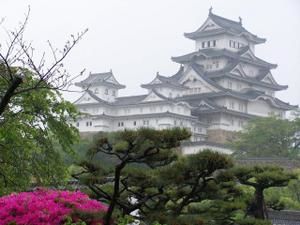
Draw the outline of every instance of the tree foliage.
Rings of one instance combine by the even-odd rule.
[[[252,167],[240,166],[233,169],[233,173],[238,180],[241,184],[253,187],[255,191],[254,194],[253,199],[250,203],[248,210],[248,214],[253,216],[259,219],[263,219],[267,218],[267,214],[264,195],[264,191],[269,188],[274,187],[282,187],[287,186],[290,181],[297,178],[297,177],[294,173],[286,171],[282,168],[273,166],[256,166]]]
[[[229,157],[216,152],[205,150],[193,155],[183,156],[177,155],[177,148],[181,140],[188,138],[190,134],[186,131],[178,129],[157,131],[149,129],[141,129],[136,131],[126,131],[107,134],[102,133],[96,140],[95,145],[88,150],[88,157],[79,164],[81,169],[77,170],[73,176],[88,187],[94,197],[109,204],[110,212],[105,218],[108,225],[112,214],[129,215],[134,213],[135,217],[147,224],[158,222],[162,224],[196,225],[203,224],[217,225],[246,224],[251,224],[269,224],[258,221],[246,215],[247,205],[243,197],[243,192],[238,186],[231,170],[233,164]]]
[[[300,143],[300,119],[298,118],[292,121],[281,119],[274,117],[269,117],[265,118],[257,118],[249,122],[244,131],[239,132],[236,139],[231,146],[236,150],[235,155],[239,157],[289,157],[287,156],[295,157],[299,157]]]
[[[189,132],[180,129],[156,131],[149,129],[141,129],[136,131],[131,130],[127,130],[123,132],[117,132],[113,134],[105,134],[97,140],[96,144],[89,151],[89,160],[82,162],[81,165],[83,169],[80,173],[74,175],[75,178],[81,179],[94,193],[98,199],[104,199],[109,202],[109,206],[108,211],[105,217],[105,225],[109,224],[115,207],[119,208],[123,214],[129,214],[135,210],[140,209],[143,204],[159,195],[161,190],[149,181],[153,175],[151,172],[156,168],[167,165],[174,161],[177,156],[175,148],[179,146],[180,142],[190,136]],[[94,160],[98,153],[109,155],[115,158],[113,165],[109,168],[105,168],[96,160]],[[146,183],[139,185],[138,190],[130,186],[131,182],[141,180]],[[137,194],[143,197],[136,201],[131,198]],[[150,170],[149,173],[143,173],[142,170]]]
[[[34,49],[31,43],[27,43],[23,38],[23,34],[26,26],[29,14],[28,13],[24,21],[17,30],[7,31],[7,41],[4,43],[0,43],[0,181],[0,195],[8,192],[20,190],[27,188],[33,183],[40,185],[55,185],[64,178],[65,170],[61,157],[60,150],[70,151],[72,146],[78,135],[77,130],[69,123],[76,117],[77,113],[73,105],[62,98],[59,91],[65,89],[73,79],[65,70],[62,63],[72,49],[78,42],[85,32],[72,37],[72,41],[68,41],[62,51],[58,51],[49,43],[54,61],[46,60],[46,54],[41,53],[41,58],[36,58]]]

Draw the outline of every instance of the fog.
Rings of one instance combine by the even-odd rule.
[[[139,85],[150,82],[154,77],[157,71],[164,75],[172,75],[178,69],[179,65],[171,61],[171,56],[178,56],[194,51],[194,41],[184,38],[183,33],[194,31],[201,26],[208,16],[208,9],[212,6],[215,14],[238,21],[238,16],[242,17],[244,27],[251,32],[263,38],[267,38],[267,43],[256,46],[256,55],[269,62],[278,64],[278,68],[272,71],[273,75],[278,83],[289,85],[289,89],[278,93],[278,97],[292,104],[300,104],[300,93],[299,89],[300,75],[300,0],[268,0],[264,1],[258,0],[200,0],[154,0],[150,1],[142,0],[102,0],[76,1],[66,0],[62,1],[54,0],[50,1],[32,0],[1,0],[0,13],[0,18],[5,18],[4,24],[6,28],[13,29],[23,20],[29,4],[31,8],[30,18],[25,35],[26,40],[32,41],[37,51],[41,51],[47,47],[46,43],[48,39],[55,45],[62,48],[64,41],[68,39],[70,35],[89,28],[88,32],[72,52],[65,62],[67,70],[74,75],[85,68],[86,72],[83,78],[87,76],[89,72],[104,72],[112,69],[115,76],[119,82],[128,87],[121,91],[121,95],[134,95],[146,92]],[[73,101],[78,97],[79,93],[63,93],[66,98]],[[4,36],[0,37],[0,42],[4,41]]]

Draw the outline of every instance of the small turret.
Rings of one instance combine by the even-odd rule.
[[[80,87],[85,90],[89,90],[90,91],[98,97],[106,101],[111,102],[115,101],[115,98],[118,97],[118,90],[121,89],[125,88],[125,85],[120,84],[115,78],[112,72],[112,70],[109,71],[111,72],[97,73],[90,73],[88,77],[84,80],[75,84],[75,85]]]

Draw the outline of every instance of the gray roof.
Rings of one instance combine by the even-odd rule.
[[[215,147],[225,148],[229,148],[226,145],[214,142],[206,141],[193,141],[195,142],[187,141],[183,141],[181,145],[182,146],[196,146],[207,145]]]
[[[245,52],[249,50],[249,46],[242,47],[238,52],[234,52],[224,48],[224,49],[209,48],[205,49],[200,49],[197,51],[184,55],[176,57],[172,57],[171,59],[175,62],[180,63],[188,63],[194,61],[198,58],[203,57],[207,58],[220,57],[229,57],[237,63],[241,61],[246,63],[253,64],[264,68],[268,68],[270,69],[275,68],[278,66],[275,64],[269,63],[255,56],[254,55],[254,59],[250,59],[243,56],[242,56]]]
[[[207,73],[207,76],[212,79],[226,77],[238,80],[243,81],[260,86],[266,87],[275,90],[284,90],[288,88],[288,86],[286,85],[273,84],[267,83],[261,80],[268,74],[269,71],[267,71],[267,73],[264,71],[262,71],[261,74],[254,78],[250,77],[244,77],[228,72],[223,72],[217,73],[215,72],[211,73]]]
[[[95,84],[102,84],[108,86],[112,86],[118,88],[118,89],[125,88],[125,86],[121,84],[116,81],[116,83],[114,83],[108,80],[111,76],[112,77],[115,79],[113,74],[111,70],[110,72],[98,73],[90,73],[88,77],[80,82],[75,83],[76,86],[82,87],[86,87],[91,86]]]
[[[199,119],[195,116],[190,116],[179,114],[174,113],[167,111],[165,112],[156,113],[140,114],[125,115],[119,116],[115,116],[103,114],[99,115],[90,115],[91,118],[100,118],[102,117],[114,119],[135,118],[147,118],[158,117],[169,116],[186,119],[191,119],[198,123],[201,123],[201,121],[197,120]],[[206,124],[206,123],[202,123],[203,124],[207,125]]]
[[[207,93],[191,95],[184,96],[179,98],[180,100],[187,101],[192,104],[191,102],[196,101],[198,101],[202,99],[209,99],[219,97],[228,96],[243,100],[254,100],[261,96],[264,97],[271,99],[271,104],[275,107],[286,110],[291,110],[296,108],[298,106],[291,105],[288,103],[282,101],[277,98],[270,96],[267,95],[263,92],[258,90],[252,89],[246,89],[245,88],[243,92],[238,92],[228,89],[224,89],[223,87],[223,90],[219,92],[211,93]]]
[[[151,88],[162,86],[169,86],[182,89],[186,89],[188,88],[182,85],[183,84],[178,83],[178,78],[182,76],[184,68],[183,66],[180,66],[179,70],[173,75],[168,77],[167,76],[163,76],[158,73],[157,74],[154,80],[157,79],[161,81],[161,83],[159,84],[151,84],[151,81],[150,83],[141,85],[141,87],[146,88],[153,89]]]
[[[137,96],[133,96],[119,97],[115,99],[117,100],[113,103],[116,105],[127,105],[136,104],[143,100],[147,95],[138,95]]]
[[[244,37],[253,42],[258,44],[259,43],[263,43],[267,40],[263,38],[260,38],[246,30],[242,25],[241,21],[239,22],[231,20],[228,19],[214,14],[210,11],[208,18],[209,18],[222,28],[220,29],[213,30],[207,31],[200,31],[200,28],[194,32],[188,33],[184,33],[185,37],[189,38],[194,40],[199,38],[218,34],[225,33],[230,33],[238,35],[244,35]]]
[[[168,98],[158,93],[154,90],[151,91],[156,94],[159,97],[163,99],[163,100],[156,101],[152,101],[142,102],[148,95],[149,94],[143,95],[129,96],[121,97],[117,97],[114,102],[109,102],[102,99],[89,90],[85,91],[94,99],[99,103],[102,103],[106,105],[113,106],[123,106],[139,104],[149,104],[165,102],[171,102],[175,103],[181,101],[177,99]],[[94,105],[98,103],[85,103],[83,104],[76,104],[79,105]]]

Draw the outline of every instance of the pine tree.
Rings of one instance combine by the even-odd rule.
[[[252,215],[256,218],[261,219],[267,219],[267,213],[265,205],[264,196],[264,190],[273,187],[282,187],[287,186],[290,180],[297,178],[296,175],[290,172],[286,171],[282,168],[274,166],[258,166],[250,167],[240,166],[233,169],[233,173],[241,184],[253,187],[255,191],[253,198],[253,200],[249,206],[248,210],[248,214]]]

